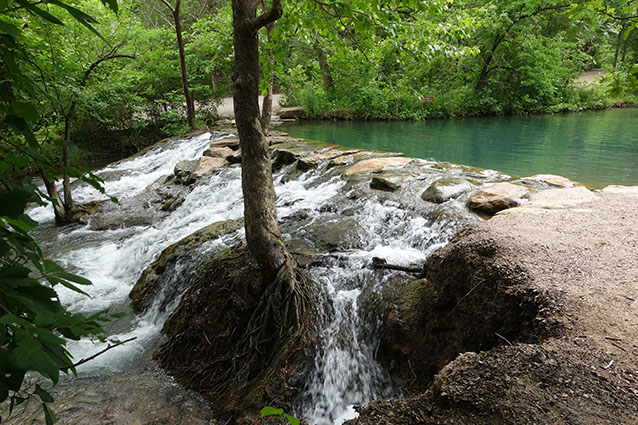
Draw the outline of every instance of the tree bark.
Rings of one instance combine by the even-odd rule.
[[[313,30],[313,34],[315,38],[315,41],[313,47],[317,55],[318,61],[322,76],[323,80],[323,85],[324,89],[327,93],[333,90],[334,85],[334,81],[331,76],[330,67],[327,60],[327,56],[325,52],[321,47],[319,41],[319,36],[315,30]]]
[[[263,131],[266,132],[270,124],[272,116],[273,95],[274,75],[274,68],[273,70],[275,59],[272,51],[269,46],[266,50],[266,54],[270,63],[271,68],[268,75],[269,83],[266,95],[265,95],[262,103],[261,118],[261,122]],[[274,22],[266,25],[267,42],[271,43],[271,33],[277,23]],[[262,0],[262,10],[267,11],[266,1]]]
[[[66,218],[67,216],[65,211],[64,204],[59,194],[54,180],[49,180],[42,170],[39,171],[41,175],[46,189],[49,196],[53,201],[53,205],[55,220],[59,223],[63,223],[67,221]]]
[[[274,0],[270,10],[257,17],[257,0],[232,0],[235,60],[233,80],[234,86],[234,110],[242,155],[242,189],[244,197],[244,215],[247,245],[250,252],[260,266],[266,284],[272,281],[290,257],[283,242],[277,221],[276,208],[276,197],[273,180],[269,147],[261,125],[258,102],[260,77],[258,31],[261,27],[277,20],[282,14],[281,0]]]
[[[179,53],[181,73],[182,85],[186,102],[187,114],[187,119],[191,130],[195,130],[195,113],[194,102],[190,92],[188,84],[186,63],[180,15],[181,0],[177,0],[174,8],[172,8],[172,13],[174,20]]]

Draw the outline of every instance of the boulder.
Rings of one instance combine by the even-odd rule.
[[[474,187],[473,185],[466,180],[461,178],[442,178],[431,183],[429,187],[423,192],[421,196],[424,201],[436,203],[438,204],[446,202],[451,199],[455,199],[467,192],[471,191]]]
[[[382,170],[386,167],[393,166],[401,166],[405,165],[413,160],[412,158],[400,157],[383,157],[379,158],[374,158],[360,161],[345,170],[345,175],[349,176],[362,173],[376,172]]]
[[[598,199],[598,196],[584,187],[580,186],[579,187],[558,189],[549,189],[534,194],[530,197],[530,201],[523,206],[525,208],[557,209],[571,207],[583,203],[594,201]]]
[[[191,172],[197,167],[197,161],[191,160],[184,160],[177,163],[174,168],[175,183],[180,184],[185,184],[189,180]]]
[[[523,179],[525,180],[543,184],[550,186],[562,188],[569,188],[575,186],[575,182],[572,181],[564,177],[558,175],[546,174],[539,174]]]
[[[503,183],[497,183],[490,186],[486,186],[472,194],[467,204],[469,208],[479,212],[490,214],[494,214],[499,211],[506,209],[515,207],[519,205],[519,199],[527,193],[527,189],[521,186],[505,182]]]
[[[210,147],[204,151],[203,155],[206,156],[216,158],[221,158],[226,159],[230,156],[234,154],[234,151],[230,148],[226,146],[216,146]]]
[[[133,308],[137,312],[143,311],[150,307],[162,289],[166,291],[161,301],[161,309],[174,300],[176,296],[186,289],[197,272],[197,267],[193,265],[193,261],[201,261],[201,257],[197,252],[202,245],[223,235],[240,229],[243,225],[243,220],[225,220],[227,221],[216,222],[197,231],[164,249],[158,258],[143,271],[129,295],[132,301]],[[185,265],[176,275],[175,271],[179,264]]]
[[[370,183],[370,188],[384,191],[393,192],[399,189],[400,185],[389,180],[383,177],[375,176]]]
[[[223,158],[218,158],[203,156],[198,162],[195,168],[190,174],[189,178],[189,182],[193,182],[194,180],[210,174],[214,171],[228,164],[228,162]]]
[[[237,164],[241,163],[241,150],[236,150],[238,151],[234,151],[233,154],[229,155],[226,159],[230,164]]]

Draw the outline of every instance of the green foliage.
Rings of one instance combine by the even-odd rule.
[[[300,420],[292,416],[285,413],[283,409],[270,407],[263,407],[260,413],[260,418],[269,418],[278,419],[282,424],[284,420],[291,425],[300,425]]]
[[[22,13],[28,12],[40,24],[62,26],[62,20],[37,3],[18,0],[0,4],[1,21],[0,54],[3,83],[0,87],[0,231],[0,401],[10,399],[10,410],[35,396],[41,400],[47,424],[57,420],[52,410],[46,405],[54,399],[38,384],[30,393],[22,388],[24,377],[27,372],[34,371],[56,384],[61,370],[75,372],[71,356],[65,347],[67,341],[89,336],[102,340],[106,337],[102,324],[111,320],[106,310],[87,317],[67,311],[59,299],[54,287],[61,285],[73,291],[86,294],[80,287],[91,284],[87,279],[69,273],[55,263],[45,258],[37,244],[28,233],[38,225],[25,214],[29,203],[45,204],[51,200],[34,184],[30,176],[37,169],[43,176],[52,176],[62,170],[43,153],[42,146],[33,130],[41,125],[43,118],[40,112],[48,99],[24,64],[37,64],[37,53],[28,45],[29,37],[26,30],[18,25]],[[74,21],[95,33],[95,20],[68,3],[50,1],[71,15]],[[103,192],[99,182],[93,174],[83,175],[76,169],[66,169],[67,174],[79,177]],[[116,2],[106,1],[102,2],[117,11]]]

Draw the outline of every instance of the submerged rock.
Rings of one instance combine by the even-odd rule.
[[[529,192],[525,187],[505,182],[484,187],[473,194],[471,196],[467,204],[469,208],[483,213],[492,214],[502,210],[515,207],[519,205],[519,199]]]
[[[435,181],[425,190],[421,196],[423,200],[439,204],[449,201],[451,199],[455,199],[472,190],[474,186],[466,180],[462,178],[442,178]]]
[[[178,276],[180,283],[173,288],[168,288],[170,293],[165,296],[164,305],[173,301],[175,296],[187,288],[190,283],[188,276],[193,277],[197,269],[192,263],[202,260],[191,258],[198,253],[197,249],[207,242],[216,239],[221,236],[239,230],[243,225],[243,220],[228,220],[214,223],[197,231],[164,249],[158,258],[144,270],[129,294],[133,307],[136,312],[144,311],[155,301],[156,297],[163,288],[169,278],[167,270],[173,270],[180,261],[187,260],[187,267],[182,276]]]

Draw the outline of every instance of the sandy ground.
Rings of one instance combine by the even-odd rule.
[[[574,80],[574,82],[588,85],[595,84],[599,84],[602,78],[607,74],[607,70],[603,69],[593,69],[585,72],[580,76]]]
[[[217,111],[220,116],[229,118],[234,117],[234,106],[232,97],[226,97],[218,107]],[[281,109],[279,103],[281,99],[282,95],[280,94],[274,94],[273,97],[273,112],[276,113]],[[263,96],[259,96],[259,101],[260,109],[263,101]]]

